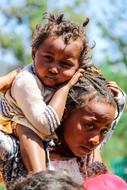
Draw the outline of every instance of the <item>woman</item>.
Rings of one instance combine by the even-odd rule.
[[[12,82],[19,72],[20,70],[20,68],[17,69],[11,72],[4,76],[0,77],[0,91],[3,93],[7,91],[7,88],[8,90],[11,86]]]
[[[118,100],[119,90],[115,84],[111,82],[107,84],[107,82],[103,76],[98,71],[93,65],[92,65],[85,68],[85,74],[71,90],[70,92],[62,125],[58,129],[56,132],[58,139],[56,139],[57,143],[59,138],[60,144],[53,148],[49,148],[53,145],[52,142],[47,142],[45,147],[47,154],[47,165],[49,169],[66,170],[82,182],[84,177],[86,176],[86,169],[85,169],[92,159],[93,161],[94,154],[94,150],[108,138],[111,134],[124,106],[124,101],[125,95],[121,92],[122,98],[120,103]],[[11,183],[17,178],[27,173],[22,163],[20,154],[18,140],[11,136],[7,136],[1,132],[0,135],[0,144],[1,166],[4,177],[5,182],[7,186]],[[107,86],[111,88],[114,93],[114,96],[111,91]],[[48,152],[50,151],[50,157]]]

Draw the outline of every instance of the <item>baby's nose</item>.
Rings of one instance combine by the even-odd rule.
[[[53,74],[58,74],[59,72],[59,68],[54,66],[53,66],[49,68],[49,72],[51,72]]]
[[[100,139],[99,135],[95,135],[95,136],[90,138],[89,142],[92,142],[93,145],[98,145],[100,141]]]

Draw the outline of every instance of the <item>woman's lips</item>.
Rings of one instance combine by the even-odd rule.
[[[86,147],[82,146],[81,145],[81,149],[86,153],[90,153],[92,150]]]

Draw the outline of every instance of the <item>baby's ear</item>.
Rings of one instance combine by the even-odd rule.
[[[36,50],[36,48],[32,47],[32,58],[34,61]]]

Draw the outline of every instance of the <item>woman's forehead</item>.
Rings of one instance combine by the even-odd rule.
[[[112,121],[115,117],[116,110],[112,105],[102,102],[100,102],[92,100],[89,102],[87,102],[81,107],[76,108],[75,111],[78,113],[80,110],[82,117],[83,118],[84,118],[89,121],[90,120],[94,121],[96,122],[97,120],[106,119],[104,120],[109,120],[110,123],[110,119]]]

